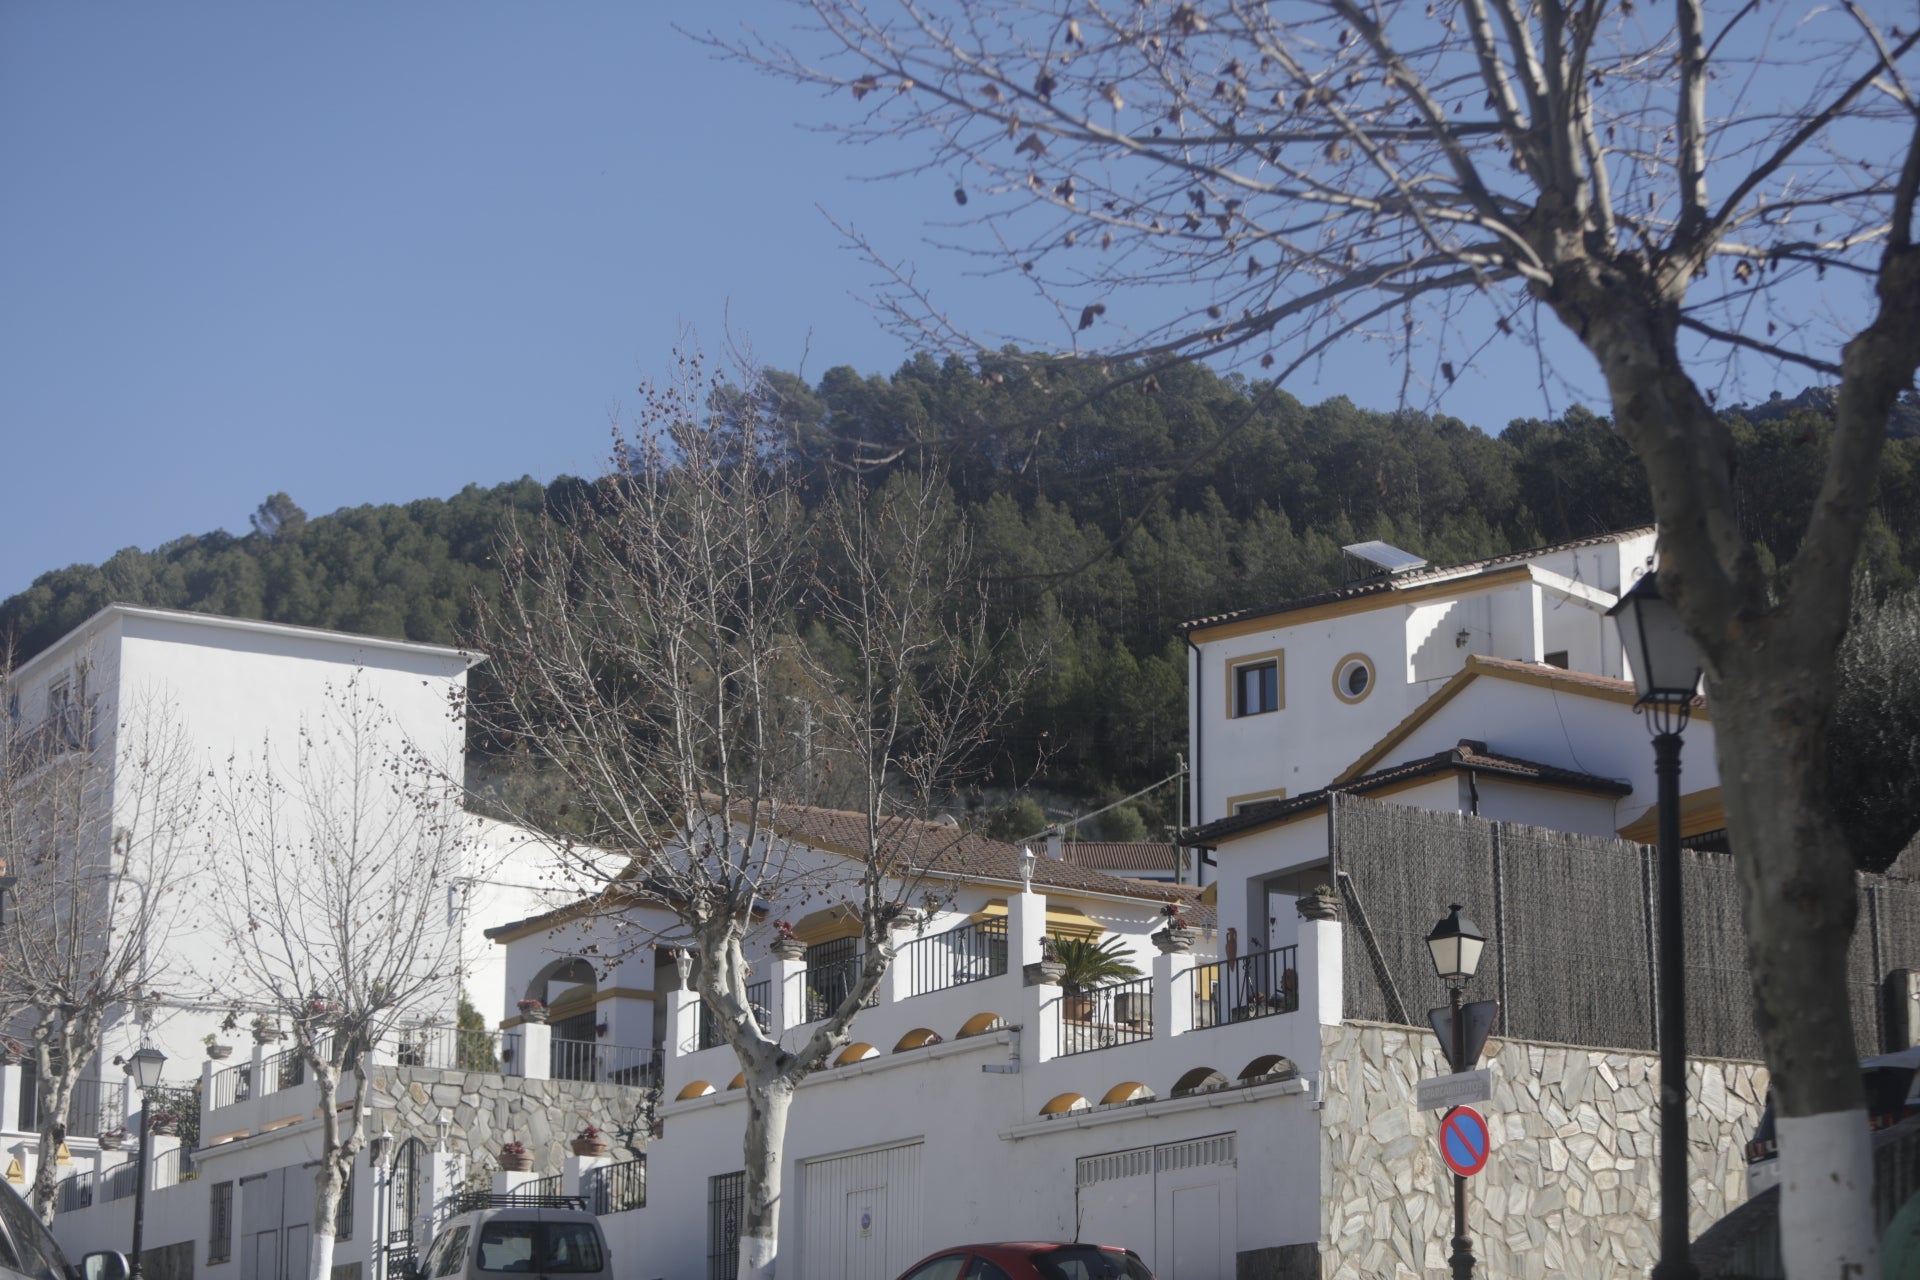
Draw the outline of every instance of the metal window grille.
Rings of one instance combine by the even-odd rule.
[[[745,1172],[740,1172],[709,1177],[708,1280],[730,1280],[738,1271],[738,1244],[745,1197]]]
[[[234,1184],[228,1181],[211,1185],[209,1199],[208,1264],[227,1262],[231,1256],[232,1230],[232,1215]]]
[[[806,1021],[813,1021],[826,1017],[846,999],[859,983],[862,966],[858,938],[849,937],[809,946],[806,951],[805,997],[807,1002]],[[874,1007],[878,1002],[877,990],[866,1000],[865,1007]]]

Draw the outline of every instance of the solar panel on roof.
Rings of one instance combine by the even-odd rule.
[[[1349,584],[1372,577],[1396,575],[1427,566],[1428,560],[1381,541],[1369,541],[1342,547],[1347,566],[1346,579]]]

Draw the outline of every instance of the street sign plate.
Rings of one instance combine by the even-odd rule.
[[[1440,1127],[1440,1147],[1443,1160],[1456,1175],[1467,1177],[1475,1175],[1485,1167],[1490,1151],[1490,1135],[1485,1120],[1472,1107],[1460,1106],[1451,1110],[1443,1117]]]
[[[1465,1062],[1452,1062],[1453,1046],[1452,1011],[1448,1006],[1429,1010],[1429,1021],[1437,1036],[1443,1052],[1455,1072],[1469,1071],[1477,1066],[1490,1032],[1497,1021],[1500,1006],[1497,1000],[1469,1002],[1463,1006],[1465,1029]]]
[[[1418,1080],[1416,1087],[1418,1108],[1422,1110],[1446,1109],[1474,1102],[1491,1101],[1491,1072],[1487,1067],[1478,1070]]]

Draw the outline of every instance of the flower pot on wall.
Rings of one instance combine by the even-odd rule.
[[[536,1001],[521,1001],[518,1006],[519,1012],[524,1022],[538,1024],[546,1024],[549,1020],[549,1010],[543,1003]]]
[[[772,953],[781,960],[792,962],[804,961],[806,957],[806,944],[796,939],[783,939],[773,944]]]
[[[502,1147],[497,1157],[500,1170],[507,1172],[530,1172],[533,1167],[533,1156],[521,1143],[513,1142]]]
[[[207,1046],[207,1055],[209,1059],[216,1061],[224,1060],[230,1057],[233,1051],[233,1046],[218,1043]]]
[[[596,1130],[590,1134],[584,1132],[571,1140],[570,1145],[574,1155],[584,1157],[595,1157],[607,1155],[610,1150],[610,1142]]]
[[[1301,919],[1335,921],[1340,918],[1339,911],[1339,900],[1330,892],[1314,892],[1296,898],[1296,910]]]
[[[1190,954],[1198,938],[1198,930],[1188,927],[1168,927],[1152,934],[1151,939],[1163,954]]]

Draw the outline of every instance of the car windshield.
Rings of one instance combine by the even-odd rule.
[[[0,1223],[4,1223],[4,1232],[0,1232],[0,1256],[7,1252],[8,1236],[17,1258],[5,1262],[35,1280],[63,1280],[66,1264],[57,1244],[18,1194],[7,1187],[0,1190]]]
[[[1032,1261],[1044,1280],[1153,1280],[1152,1274],[1136,1257],[1121,1251],[1088,1246],[1063,1246],[1034,1254]]]
[[[478,1264],[482,1271],[555,1274],[597,1273],[605,1268],[604,1256],[597,1231],[591,1224],[576,1222],[541,1223],[528,1221],[493,1220],[481,1227]]]

